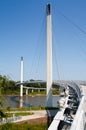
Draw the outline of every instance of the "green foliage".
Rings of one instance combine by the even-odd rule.
[[[8,76],[4,76],[0,75],[0,96],[3,94],[10,94],[11,92],[11,95],[13,91],[14,93],[17,88],[16,85],[16,82],[10,79],[9,78]]]
[[[8,116],[1,110],[0,111],[0,119],[5,118]]]
[[[6,113],[6,116],[9,117],[13,117],[13,114],[17,117],[18,116],[24,116],[33,115],[33,113],[31,112],[18,112],[16,113]]]
[[[16,108],[10,109],[13,111],[29,111],[30,110],[29,107],[23,107],[21,108]]]
[[[52,94],[53,92],[53,95],[59,95],[60,93],[60,91],[58,90],[53,90]]]
[[[36,107],[28,107],[16,108],[12,108],[11,107],[10,112],[13,111],[22,111],[20,112],[24,111],[37,110],[45,110],[45,107],[43,106],[40,106]],[[5,110],[4,108],[4,112],[7,112],[6,108]]]
[[[48,128],[47,129],[47,124],[28,124],[26,121],[25,123],[19,124],[6,123],[6,124],[0,126],[0,130],[47,130]]]
[[[11,123],[7,123],[3,125],[2,126],[0,129],[1,130],[11,130],[12,128],[12,124]]]
[[[9,105],[7,108],[7,111],[11,111],[11,107]]]

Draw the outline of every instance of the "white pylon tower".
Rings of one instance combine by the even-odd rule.
[[[23,81],[23,57],[21,57],[21,61],[20,68],[21,68],[20,73],[20,83],[21,81],[20,90],[20,97],[22,100],[23,96],[23,83],[22,85]]]
[[[47,15],[47,90],[46,95],[47,93],[46,98],[46,106],[48,107],[52,107],[52,26],[51,11],[51,5],[49,4],[47,4],[47,9],[46,7]]]

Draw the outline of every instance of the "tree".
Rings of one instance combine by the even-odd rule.
[[[0,111],[0,119],[5,118],[7,117],[5,113],[1,110]]]
[[[0,75],[0,96],[3,94],[1,93],[6,94],[6,92],[9,93],[11,91],[15,90],[15,82],[13,80],[9,79],[9,77],[8,76],[4,76]]]

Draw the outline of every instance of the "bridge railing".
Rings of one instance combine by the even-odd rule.
[[[83,107],[84,105],[85,100],[84,95],[81,100],[80,104],[75,116],[70,130],[84,130],[85,122],[85,115]]]
[[[84,128],[86,123],[85,116],[84,106],[85,102],[85,96],[83,88],[77,83],[75,83],[71,81],[72,82],[68,82],[68,84],[72,89],[73,87],[73,89],[77,94],[79,102],[79,105],[75,115],[72,123],[71,124],[70,130],[85,130],[85,128]],[[60,120],[64,120],[64,115],[63,117],[64,110],[63,108],[63,111],[58,112],[54,118],[54,119],[49,128],[48,129],[48,130],[52,130],[54,127],[54,130],[57,130],[60,122]],[[64,107],[65,109],[65,106]]]
[[[85,125],[86,121],[85,116],[84,106],[85,102],[85,97],[83,88],[77,83],[72,82],[72,86],[73,88],[76,92],[80,101],[80,103],[75,116],[72,124],[70,130],[84,130]]]
[[[82,89],[80,85],[76,82],[76,83],[72,81],[71,82],[70,80],[69,85],[72,85],[70,86],[74,89],[78,96],[78,99],[81,99],[84,94]]]

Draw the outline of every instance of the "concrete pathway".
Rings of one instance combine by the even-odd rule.
[[[14,115],[14,117],[9,118],[8,122],[9,121],[14,122],[20,122],[28,120],[40,118],[45,117],[47,117],[47,113],[46,110],[41,110],[37,111],[22,111],[23,112],[27,112],[25,113],[30,112],[35,114],[24,116],[22,116],[16,117],[15,114]],[[9,113],[15,113],[22,112],[20,111],[14,111],[12,112]],[[4,120],[3,122],[5,122]]]

